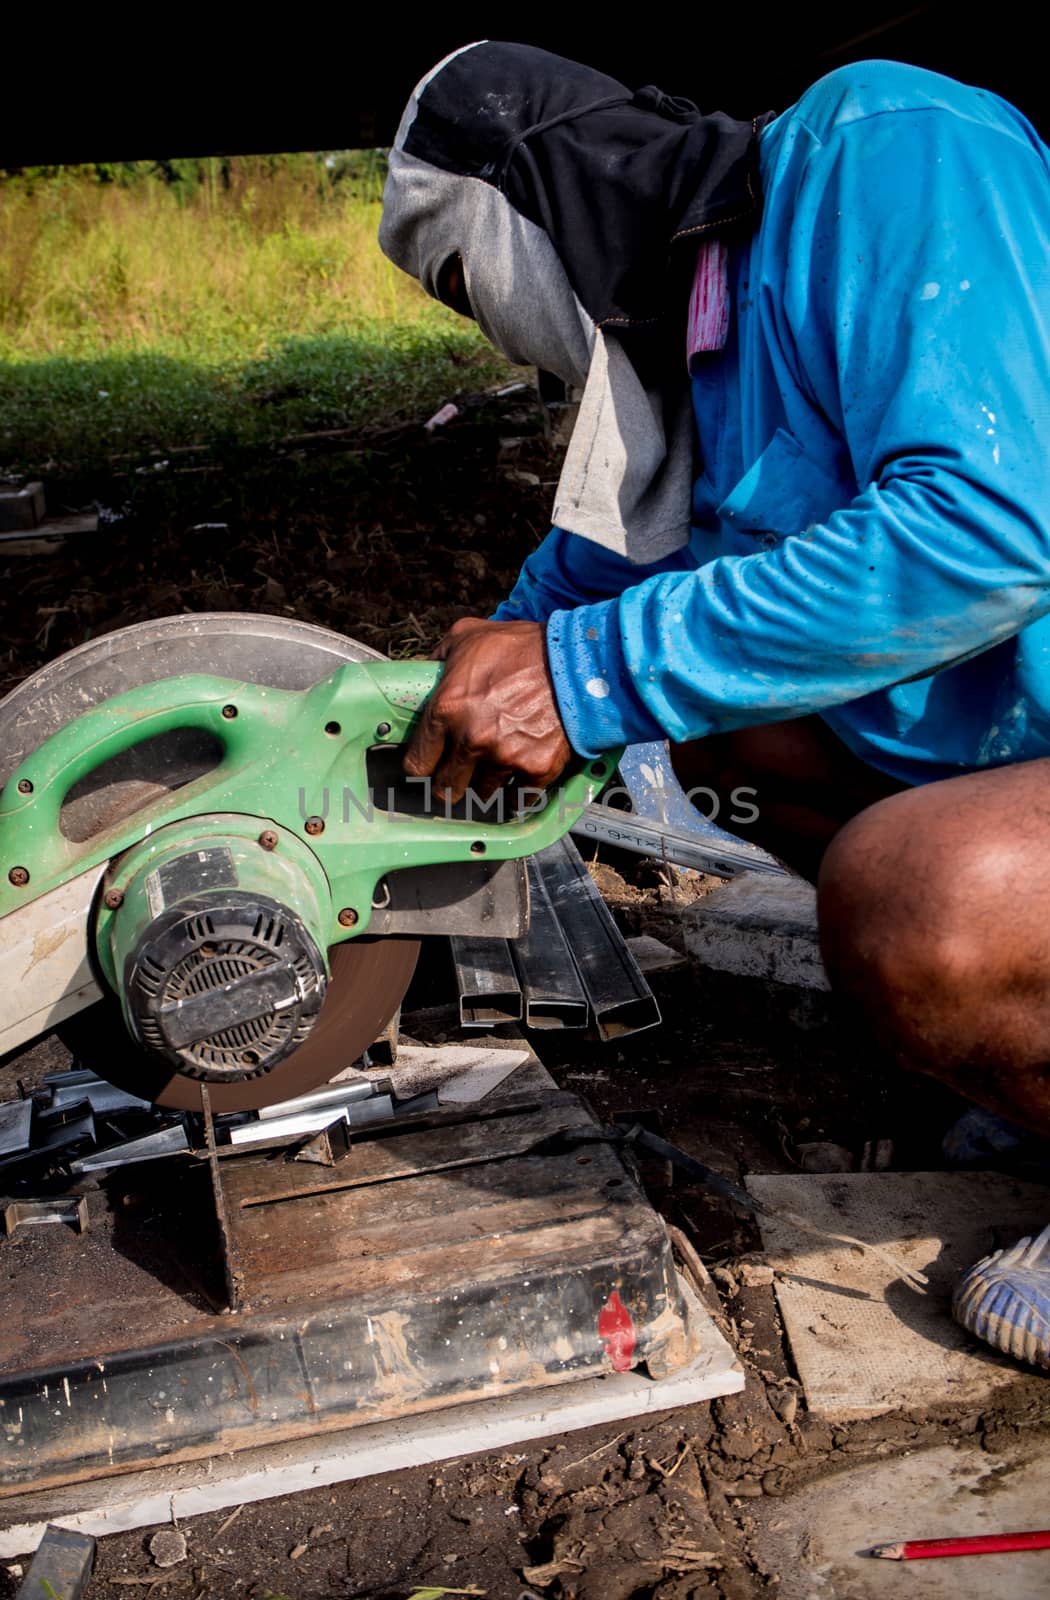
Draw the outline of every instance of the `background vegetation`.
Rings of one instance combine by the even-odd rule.
[[[436,303],[383,258],[376,243],[385,160],[381,152],[358,152],[27,170],[0,176],[0,471],[49,471],[199,445],[222,449],[259,448],[295,433],[335,428],[378,427],[427,414],[458,390],[481,388],[509,374],[472,325]]]

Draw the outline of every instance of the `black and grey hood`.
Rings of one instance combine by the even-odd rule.
[[[647,88],[634,93],[602,73],[530,46],[485,41],[447,56],[417,87],[404,114],[391,156],[380,234],[383,251],[436,298],[442,267],[458,253],[471,306],[483,333],[512,361],[544,367],[584,392],[555,500],[553,522],[640,562],[654,561],[687,543],[695,448],[685,361],[686,276],[700,241],[758,225],[757,136],[767,117],[741,123]]]

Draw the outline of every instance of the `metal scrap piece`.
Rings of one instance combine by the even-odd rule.
[[[94,1568],[97,1541],[91,1536],[50,1524],[46,1530],[17,1596],[17,1600],[83,1600]]]
[[[97,1116],[139,1111],[152,1111],[152,1101],[134,1095],[103,1079],[86,1069],[48,1076],[43,1082],[52,1090],[52,1109],[61,1110],[86,1099]]]
[[[84,1233],[89,1225],[89,1218],[87,1197],[81,1194],[36,1199],[24,1198],[0,1201],[0,1209],[5,1235],[10,1236],[21,1226],[52,1224],[68,1224],[78,1233]]]
[[[80,1102],[77,1107],[65,1108],[60,1112],[37,1116],[33,1142],[31,1147],[0,1158],[0,1171],[8,1173],[25,1168],[29,1169],[62,1162],[78,1147],[96,1144],[95,1120],[87,1102]]]
[[[99,1171],[143,1161],[162,1158],[186,1152],[191,1148],[184,1124],[178,1122],[171,1125],[88,1154],[71,1163],[71,1171],[75,1174]]]
[[[392,1087],[389,1078],[366,1079],[327,1084],[306,1094],[259,1108],[257,1115],[260,1120],[284,1119],[302,1112],[306,1113],[330,1109],[333,1117],[341,1115],[345,1106],[351,1102],[368,1099],[378,1094],[390,1094]]]
[[[394,1113],[392,1096],[388,1094],[374,1094],[348,1101],[323,1104],[313,1109],[300,1109],[286,1116],[271,1116],[230,1129],[230,1144],[238,1147],[287,1142],[292,1139],[319,1132],[340,1119],[352,1127],[390,1119]]]
[[[340,1116],[333,1122],[308,1139],[290,1153],[290,1160],[329,1167],[333,1167],[347,1156],[352,1148],[349,1136],[349,1127],[345,1119]]]
[[[0,1158],[27,1150],[30,1144],[33,1104],[32,1098],[0,1103]]]

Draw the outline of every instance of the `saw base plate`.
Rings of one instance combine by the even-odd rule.
[[[644,1364],[652,1378],[680,1369],[695,1355],[697,1332],[682,1294],[663,1225],[615,1150],[605,1145],[536,1156],[516,1153],[559,1130],[592,1123],[594,1114],[577,1096],[556,1090],[534,1059],[485,1100],[483,1114],[456,1127],[387,1131],[355,1145],[342,1172],[288,1163],[282,1153],[222,1161],[228,1227],[246,1305],[225,1314],[208,1221],[207,1171],[190,1162],[142,1168],[89,1195],[89,1229],[81,1236],[60,1228],[25,1230],[1,1245],[10,1264],[0,1283],[0,1416],[19,1425],[0,1430],[0,1495],[197,1458],[578,1379]]]

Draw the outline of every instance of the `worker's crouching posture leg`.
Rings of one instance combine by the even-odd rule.
[[[1034,1131],[1050,1136],[1050,760],[1038,760],[914,788],[877,802],[838,831],[825,853],[819,876],[818,903],[823,955],[833,986],[859,1002],[874,1033],[901,1064],[925,1071],[981,1104]],[[957,1284],[954,1309],[965,1326],[1007,1353],[1050,1367],[1050,1231],[984,1259]]]
[[[1050,1139],[1050,760],[1036,760],[913,787],[896,782],[855,757],[817,716],[672,746],[672,763],[685,790],[721,798],[740,791],[754,797],[739,827],[720,809],[718,819],[817,884],[822,952],[833,987],[859,1004],[875,1037],[901,1065],[928,1072],[977,1103]]]
[[[838,831],[825,851],[818,882],[821,942],[833,987],[859,1002],[874,1034],[901,1064],[930,1073],[969,1098],[1030,1129],[1050,1136],[1050,761],[1039,760],[908,789],[868,807]]]
[[[673,747],[675,769],[684,785],[722,796],[743,785],[756,795],[753,822],[734,830],[773,851],[817,884],[821,948],[833,989],[856,1003],[875,1038],[901,1067],[929,1073],[971,1101],[1050,1139],[1050,761],[1040,759],[914,787],[901,786],[856,759],[816,717]],[[956,1311],[966,1326],[1006,1352],[1050,1368],[1050,1226],[1041,1235],[980,1261],[958,1284]]]

